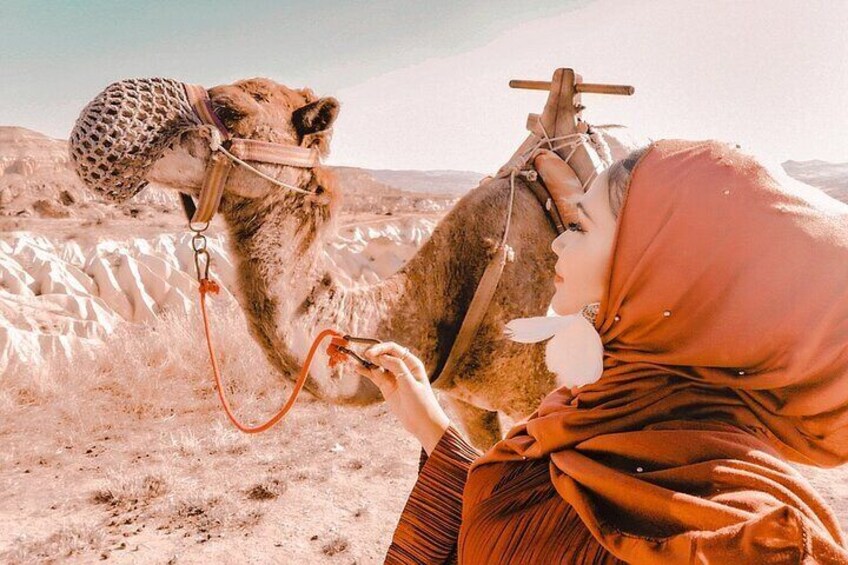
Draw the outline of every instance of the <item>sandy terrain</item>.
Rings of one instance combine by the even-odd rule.
[[[380,563],[402,506],[416,475],[418,447],[380,406],[357,408],[331,406],[304,395],[287,420],[268,433],[252,436],[241,435],[226,420],[215,396],[198,317],[192,259],[181,217],[172,196],[154,190],[118,208],[92,199],[68,170],[63,143],[20,128],[0,128],[0,440],[0,563],[82,562],[155,563]],[[337,238],[327,243],[326,252],[350,281],[372,282],[390,275],[415,253],[462,189],[474,186],[475,173],[371,171],[341,167],[347,202]],[[270,369],[250,336],[232,292],[234,275],[221,225],[212,225],[213,272],[228,290],[214,300],[215,338],[228,391],[243,419],[256,422],[277,408],[291,387]],[[836,510],[843,527],[848,529],[848,468],[831,470],[801,469]],[[834,196],[846,199],[838,165],[816,166],[808,162],[795,165],[808,182],[824,183]],[[419,193],[397,190],[405,182]]]
[[[416,471],[418,449],[381,406],[359,409],[329,406],[304,395],[290,417],[271,432],[257,436],[243,436],[226,421],[215,396],[194,299],[191,258],[185,233],[165,233],[132,219],[81,228],[77,220],[32,220],[27,230],[5,232],[0,239],[2,380],[0,391],[0,486],[0,562],[39,562],[59,558],[83,561],[110,559],[128,563],[267,562],[379,563]],[[387,276],[406,261],[429,235],[437,217],[402,215],[347,219],[327,252],[352,279],[368,281]],[[213,302],[218,346],[230,393],[244,419],[261,419],[277,407],[291,388],[272,372],[249,334],[233,296],[226,291]],[[216,277],[231,286],[233,273],[220,237],[212,239]]]
[[[418,449],[381,406],[359,409],[332,407],[304,395],[289,418],[271,432],[250,437],[235,431],[224,418],[213,389],[197,323],[180,316],[147,326],[125,326],[107,339],[104,347],[94,359],[68,365],[63,372],[24,382],[8,374],[3,387],[0,434],[4,448],[0,460],[0,562],[11,563],[47,562],[56,559],[82,563],[105,559],[122,563],[379,563],[415,473]],[[244,419],[260,418],[275,409],[290,388],[269,371],[256,347],[247,336],[239,311],[217,307],[214,315],[220,326],[238,331],[219,332],[218,343],[230,393]]]

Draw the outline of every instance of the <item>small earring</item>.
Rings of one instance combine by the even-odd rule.
[[[594,326],[598,315],[600,306],[600,302],[595,302],[593,303],[587,304],[581,309],[580,314],[588,321]]]

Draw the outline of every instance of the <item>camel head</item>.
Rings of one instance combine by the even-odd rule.
[[[308,89],[292,89],[268,79],[254,78],[214,87],[208,90],[214,113],[227,129],[235,137],[316,149],[322,157],[329,153],[330,129],[338,114],[339,104],[334,98],[318,98]],[[156,163],[146,179],[159,185],[196,195],[201,185],[206,165],[210,156],[208,130],[191,129],[184,132]],[[230,172],[222,205],[226,209],[242,199],[257,199],[266,203],[287,199],[297,206],[296,198],[240,166]],[[254,165],[264,172],[286,183],[309,190],[331,203],[332,179],[325,169],[318,168],[312,170],[271,165]]]
[[[195,196],[199,193],[210,156],[210,126],[202,126],[190,105],[183,83],[168,79],[131,79],[111,84],[83,110],[70,137],[71,157],[79,174],[89,187],[114,201],[120,202],[132,197],[150,182]],[[322,156],[328,154],[331,128],[340,107],[334,98],[319,98],[309,89],[292,89],[266,78],[253,78],[207,89],[214,114],[233,136],[299,147],[315,148]],[[241,198],[274,200],[281,189],[240,167],[234,167],[225,186],[224,206]],[[260,170],[288,184],[316,189],[316,197],[326,192],[324,185],[329,183],[328,173],[322,169],[309,170],[279,165],[257,165]]]
[[[298,356],[292,352],[299,343],[289,325],[297,307],[310,298],[309,276],[319,259],[314,242],[341,200],[330,173],[320,166],[303,167],[248,160],[249,164],[271,178],[309,192],[305,194],[280,187],[238,164],[229,170],[219,208],[231,233],[230,247],[239,266],[239,282],[249,323],[263,350],[282,373],[294,376],[299,367]],[[111,201],[120,202],[131,198],[149,183],[198,197],[214,150],[210,146],[213,128],[198,116],[194,89],[172,79],[127,79],[110,85],[83,110],[70,137],[70,155],[77,172],[88,187]],[[312,149],[322,156],[328,152],[331,128],[340,106],[336,99],[316,97],[310,89],[293,89],[264,78],[253,78],[207,89],[210,109],[232,137]],[[319,396],[354,401],[376,397],[376,387],[352,374],[346,379],[344,392],[326,383],[335,375],[315,373],[306,388]],[[302,329],[297,336],[309,334],[312,328]]]

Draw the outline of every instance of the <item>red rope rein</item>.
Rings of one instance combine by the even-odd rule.
[[[342,334],[332,329],[326,329],[319,333],[313,341],[296,381],[293,389],[284,405],[268,420],[264,423],[256,426],[249,426],[242,423],[235,416],[225,395],[211,335],[210,325],[206,307],[206,297],[208,293],[217,294],[220,289],[219,284],[208,278],[201,278],[200,283],[200,306],[213,373],[219,399],[227,416],[234,426],[244,433],[251,434],[263,432],[271,428],[284,418],[293,406],[307,379],[312,362],[320,344],[328,335],[333,338],[327,350],[330,357],[330,367],[347,358],[345,354],[339,350],[339,346],[345,346],[347,342],[342,338]]]

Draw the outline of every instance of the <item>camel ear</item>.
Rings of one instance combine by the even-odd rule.
[[[335,98],[329,97],[325,97],[310,103],[294,111],[292,115],[292,122],[298,133],[301,137],[325,130],[331,127],[337,116],[339,111],[339,103]]]

